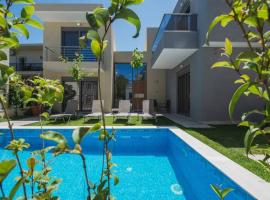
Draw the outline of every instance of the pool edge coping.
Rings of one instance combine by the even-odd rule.
[[[269,196],[270,184],[258,176],[251,172],[232,160],[217,151],[181,129],[175,127],[170,129],[171,131],[188,145],[194,150],[198,153],[215,167],[228,177],[248,193],[255,198],[261,200],[269,200]]]
[[[246,169],[240,165],[219,152],[183,130],[175,126],[107,126],[107,128],[122,129],[146,129],[157,128],[168,129],[188,145],[210,163],[224,174],[238,185],[244,190],[252,196],[257,199],[262,200],[269,200],[269,195],[268,191],[270,190],[270,184],[258,176]],[[77,128],[82,126],[43,126],[44,129],[72,129]],[[13,129],[35,129],[39,128],[39,126],[14,126]],[[0,129],[9,129],[5,126],[0,126]],[[90,126],[84,126],[82,127],[92,127]]]

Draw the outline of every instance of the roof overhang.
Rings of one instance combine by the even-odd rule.
[[[155,62],[152,66],[153,69],[172,69],[179,65],[182,62],[198,50],[199,49],[170,49],[166,48],[168,49],[163,49],[159,56]]]

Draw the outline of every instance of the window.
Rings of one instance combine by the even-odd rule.
[[[76,54],[84,55],[83,56],[83,61],[96,61],[96,58],[91,51],[90,47],[89,49],[91,43],[92,42],[88,41],[87,48],[81,48],[79,42],[79,38],[82,36],[86,35],[87,31],[87,29],[85,28],[62,28],[62,48],[61,46],[62,55],[70,61],[74,59]]]
[[[117,63],[116,65],[115,63],[114,94],[114,107],[118,107],[119,101],[120,100],[131,100],[132,104],[132,107],[134,111],[140,111],[142,108],[142,102],[146,97],[146,64],[145,64],[141,67],[137,69],[133,69],[131,65],[128,63]]]

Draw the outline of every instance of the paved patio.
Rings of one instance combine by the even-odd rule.
[[[167,117],[169,119],[174,122],[179,124],[186,128],[212,128],[212,127],[206,124],[205,124],[191,120],[190,118],[180,115],[176,114],[163,114],[163,116]]]
[[[15,127],[28,125],[29,124],[34,123],[39,121],[37,117],[27,117],[29,118],[25,118],[18,120],[14,120],[10,122],[15,126]],[[0,122],[0,126],[3,127],[8,127],[8,123],[6,122]]]

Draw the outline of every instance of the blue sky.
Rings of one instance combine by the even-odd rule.
[[[176,4],[177,0],[145,0],[144,3],[139,6],[134,6],[133,9],[139,16],[141,20],[142,26],[141,32],[139,38],[133,39],[132,37],[135,33],[134,27],[122,21],[118,21],[113,25],[116,41],[116,47],[118,51],[123,51],[132,50],[136,48],[142,50],[145,48],[146,36],[146,27],[158,27],[162,19],[164,13],[171,13]],[[106,6],[108,6],[110,0],[36,0],[37,3],[102,3]],[[30,28],[30,33],[31,37],[27,40],[21,37],[21,43],[41,43],[43,38],[42,31]]]

